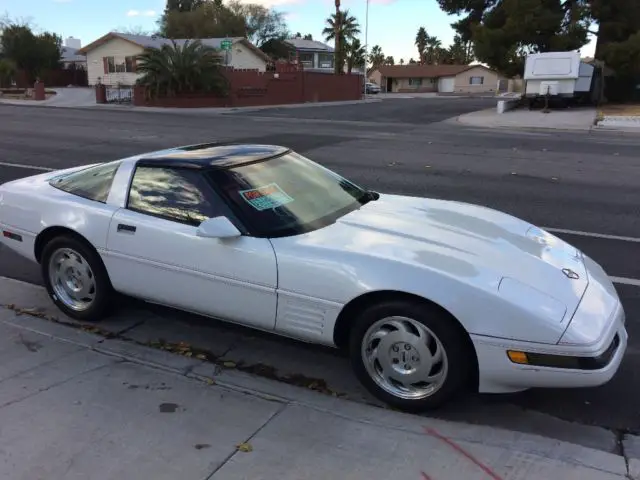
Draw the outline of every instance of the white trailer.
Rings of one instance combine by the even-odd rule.
[[[524,76],[525,84],[525,96],[532,103],[536,100],[548,96],[553,100],[560,99],[569,102],[589,96],[591,89],[594,70],[592,66],[581,62],[579,51],[569,51],[567,52],[548,52],[528,55],[526,59]]]

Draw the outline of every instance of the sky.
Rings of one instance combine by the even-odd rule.
[[[72,36],[81,40],[83,46],[109,32],[125,27],[152,30],[156,27],[156,22],[165,5],[165,0],[109,0],[105,2],[93,0],[0,0],[0,13],[6,13],[13,19],[27,19],[38,29],[56,32],[64,38]],[[429,34],[438,37],[445,46],[451,43],[454,33],[450,25],[457,17],[447,15],[440,10],[436,0],[369,0],[368,17],[367,21],[367,0],[342,0],[342,9],[348,8],[361,24],[361,42],[370,46],[379,45],[386,55],[392,55],[397,63],[402,57],[407,63],[410,58],[417,58],[417,50],[414,44],[416,32],[423,25]],[[274,8],[286,14],[290,30],[304,34],[311,33],[314,39],[322,40],[321,34],[326,17],[335,10],[334,0],[242,0]],[[593,40],[581,50],[582,56],[593,56],[596,44]],[[368,33],[365,39],[365,29]]]

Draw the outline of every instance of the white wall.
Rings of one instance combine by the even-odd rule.
[[[238,42],[233,45],[229,55],[229,65],[237,69],[256,69],[263,72],[266,71],[266,61],[261,58],[244,44]],[[219,53],[224,56],[224,50]]]
[[[118,38],[114,38],[108,42],[88,52],[86,56],[87,60],[88,76],[88,81],[89,85],[96,85],[98,77],[101,77],[101,83],[107,85],[116,85],[120,83],[127,85],[133,85],[138,77],[136,73],[123,72],[104,74],[103,57],[111,56],[115,57],[116,63],[123,62],[126,56],[135,56],[143,53],[143,48],[130,42]]]

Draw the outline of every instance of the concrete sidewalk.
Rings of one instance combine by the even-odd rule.
[[[464,125],[488,128],[524,128],[589,131],[594,127],[596,116],[596,109],[582,108],[567,110],[553,110],[546,114],[539,110],[517,109],[499,115],[495,108],[474,112],[456,117],[453,121]]]
[[[269,480],[333,479],[528,480],[575,480],[640,478],[638,463],[619,456],[540,437],[491,428],[428,419],[350,401],[240,372],[231,364],[214,364],[196,356],[179,355],[123,340],[116,335],[97,335],[98,327],[70,328],[40,310],[27,309],[28,305],[8,305],[0,308],[0,478],[15,480],[63,479],[174,480],[234,479]]]

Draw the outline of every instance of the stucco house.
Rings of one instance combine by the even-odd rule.
[[[303,65],[306,70],[313,69],[323,69],[332,70],[334,67],[334,49],[330,46],[322,42],[313,40],[308,40],[300,38],[292,38],[284,40],[291,48],[290,60],[297,60]]]
[[[110,32],[75,52],[86,57],[89,85],[95,85],[99,79],[102,84],[109,85],[133,85],[139,75],[136,71],[136,56],[142,53],[145,48],[158,48],[171,43],[170,39],[157,36],[134,35],[115,32]],[[230,38],[213,38],[199,39],[201,43],[221,50],[221,45],[224,40],[229,40],[233,43],[227,55],[220,51],[226,64],[237,69],[255,69],[261,71],[265,71],[270,58],[244,37],[232,37]],[[184,39],[175,39],[178,44],[188,41]]]
[[[61,61],[64,68],[74,68],[72,67],[83,69],[87,68],[85,56],[77,53],[77,49],[68,46],[64,46],[61,50]]]
[[[444,93],[487,93],[496,92],[500,81],[504,80],[498,73],[482,65],[428,65],[410,64],[408,65],[386,65],[373,70],[369,75],[369,79],[382,87],[383,91],[403,93],[433,92]]]

